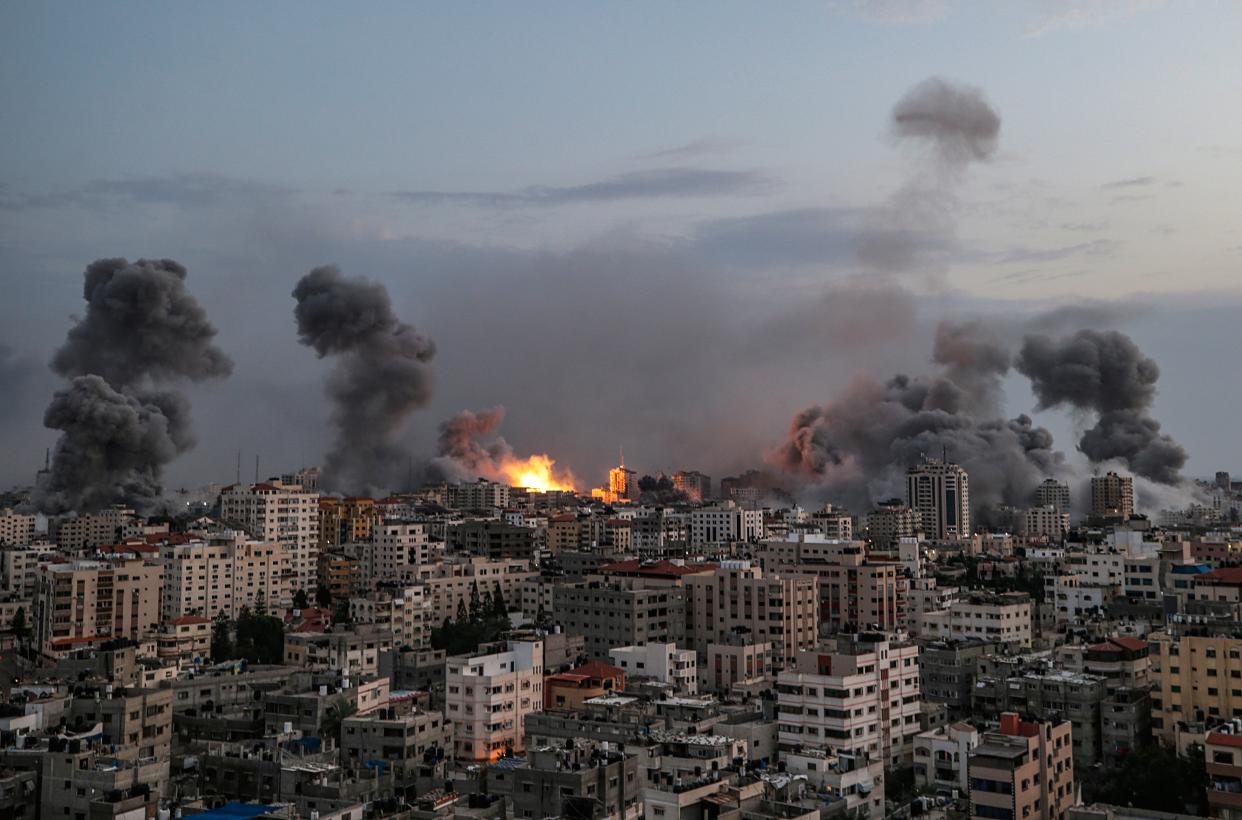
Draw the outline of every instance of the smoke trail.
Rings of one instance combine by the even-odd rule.
[[[429,472],[437,480],[457,482],[472,480],[478,477],[493,477],[499,474],[501,465],[505,460],[513,458],[513,451],[510,445],[496,433],[505,416],[505,407],[499,406],[476,412],[463,410],[441,424],[438,442],[438,455],[429,462]],[[490,439],[485,444],[481,439]]]
[[[972,477],[971,500],[979,513],[999,504],[1026,504],[1034,487],[1047,475],[1061,471],[1064,457],[1052,449],[1052,435],[1025,416],[1007,420],[995,416],[1001,398],[1001,380],[1009,368],[1009,354],[990,329],[981,323],[940,323],[932,359],[942,368],[930,381],[898,374],[883,385],[865,377],[855,380],[838,400],[805,409],[795,417],[785,442],[767,455],[771,464],[803,476],[834,501],[843,502],[860,511],[868,509],[874,499],[902,495],[904,471],[925,455],[939,455],[943,450]]]
[[[1158,365],[1142,353],[1130,337],[1120,332],[1084,329],[1058,340],[1040,333],[1026,336],[1015,367],[1030,379],[1041,410],[1060,405],[1097,413],[1096,425],[1082,434],[1078,448],[1094,463],[1119,459],[1137,474],[1168,485],[1180,482],[1180,471],[1188,459],[1185,449],[1161,430],[1160,424],[1149,413],[1159,375]]]
[[[900,99],[892,111],[892,131],[896,137],[924,140],[933,148],[941,164],[948,168],[960,168],[971,162],[989,159],[996,150],[1001,122],[999,115],[990,106],[980,89],[953,83],[938,77],[932,77],[915,86]]]
[[[331,418],[338,431],[335,441],[326,458],[324,480],[329,488],[355,492],[378,492],[393,486],[406,469],[408,454],[396,439],[401,426],[411,412],[429,401],[432,389],[432,372],[428,363],[436,353],[434,343],[394,316],[386,287],[362,278],[345,279],[334,265],[315,268],[299,280],[292,294],[296,301],[295,314],[300,342],[314,349],[319,357],[338,356],[340,361],[326,379],[325,390],[334,406]]]
[[[196,299],[185,290],[186,268],[172,260],[139,260],[133,263],[118,258],[97,260],[85,269],[83,293],[88,305],[86,313],[70,330],[65,344],[54,354],[51,366],[55,372],[72,380],[69,387],[56,393],[44,417],[45,426],[61,431],[48,477],[34,491],[34,505],[44,512],[89,511],[104,505],[125,502],[146,509],[160,497],[163,466],[193,446],[189,401],[178,392],[154,389],[154,385],[176,379],[200,380],[229,375],[233,362],[212,343],[216,332]]]

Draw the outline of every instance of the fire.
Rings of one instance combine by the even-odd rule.
[[[571,491],[575,490],[574,476],[566,470],[556,471],[555,460],[545,454],[531,456],[526,459],[508,459],[499,466],[505,481],[513,486],[544,492],[552,490]]]

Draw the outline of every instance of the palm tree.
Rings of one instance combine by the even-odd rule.
[[[357,707],[354,702],[344,697],[338,697],[326,710],[322,720],[319,731],[321,738],[331,738],[339,749],[341,743],[344,720],[356,713]]]

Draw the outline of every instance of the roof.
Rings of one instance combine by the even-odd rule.
[[[276,811],[280,807],[273,805],[251,803],[231,802],[212,810],[194,815],[198,820],[250,820]]]
[[[590,661],[571,670],[571,674],[603,678],[615,678],[624,676],[624,670],[601,661]]]
[[[175,626],[184,625],[211,623],[211,619],[203,616],[195,615],[186,615],[171,620],[168,623]]]
[[[713,563],[705,563],[686,565],[679,565],[665,559],[649,563],[645,563],[639,559],[632,559],[603,565],[599,568],[599,572],[637,575],[653,577],[677,577],[714,571],[718,566]]]
[[[1225,734],[1217,732],[1208,732],[1205,738],[1205,742],[1217,745],[1222,745],[1234,747],[1242,747],[1242,735]]]
[[[1209,581],[1221,584],[1236,585],[1242,585],[1242,567],[1222,567],[1203,574],[1200,579],[1202,581]]]
[[[1145,649],[1149,646],[1148,642],[1137,638],[1126,636],[1113,636],[1101,643],[1088,646],[1088,649],[1094,651],[1114,651],[1123,650],[1138,651]]]

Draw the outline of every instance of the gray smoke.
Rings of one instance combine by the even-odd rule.
[[[858,257],[867,267],[887,274],[941,263],[954,246],[956,201],[955,194],[964,172],[973,163],[989,161],[997,149],[1001,120],[979,89],[933,76],[913,87],[893,106],[889,130],[896,141],[925,148],[931,161],[920,165],[875,213],[858,238]]]
[[[409,453],[398,440],[401,426],[411,412],[427,403],[432,393],[432,372],[428,363],[436,353],[434,343],[394,316],[386,287],[363,278],[345,279],[334,265],[315,268],[299,280],[292,294],[296,301],[295,314],[300,342],[314,349],[319,357],[338,356],[338,363],[326,379],[325,391],[334,405],[331,417],[338,433],[325,462],[324,481],[329,488],[351,492],[379,492],[394,487],[406,470]]]
[[[57,373],[72,380],[69,387],[56,392],[43,420],[46,427],[62,431],[54,452],[50,472],[34,491],[34,506],[47,513],[88,512],[106,504],[127,503],[146,510],[160,497],[163,466],[194,445],[188,400],[179,393],[156,386],[169,381],[183,379],[195,381],[229,375],[233,364],[212,342],[216,332],[198,301],[185,290],[186,268],[171,260],[119,259],[99,259],[86,268],[83,287],[88,311],[70,330],[65,344],[55,353],[50,367]]]
[[[199,380],[229,375],[233,363],[212,341],[216,332],[198,301],[185,289],[186,269],[173,260],[139,260],[131,264],[123,258],[99,259],[86,268],[83,294],[88,306],[85,316],[70,330],[65,344],[54,355],[51,366],[56,373],[69,378],[89,374],[99,375],[116,388],[139,383],[147,379],[157,382],[173,379]]]
[[[513,455],[512,447],[496,433],[505,417],[505,407],[498,405],[492,408],[476,412],[464,409],[441,424],[439,430],[437,456],[429,462],[428,471],[433,480],[457,482],[474,480],[474,478],[496,476],[499,463]]]
[[[1081,330],[1058,340],[1041,333],[1026,336],[1015,367],[1030,379],[1041,410],[1060,405],[1097,414],[1096,425],[1082,434],[1079,450],[1093,463],[1120,460],[1137,474],[1165,484],[1176,484],[1188,456],[1184,448],[1162,431],[1159,423],[1149,413],[1159,375],[1158,365],[1142,353],[1130,337],[1118,331]]]
[[[883,385],[865,378],[855,380],[838,400],[808,408],[795,417],[785,443],[769,453],[769,461],[787,471],[802,475],[828,498],[865,512],[876,499],[903,495],[903,473],[925,455],[938,457],[943,453],[966,469],[972,478],[971,499],[977,515],[999,504],[1027,504],[1032,490],[1043,478],[1062,470],[1063,455],[1052,449],[1052,435],[1025,416],[1008,420],[998,417],[1003,378],[1010,366],[1009,355],[990,328],[978,322],[960,323],[942,322],[937,331],[933,359],[942,368],[935,377],[925,380],[898,374]]]

